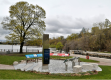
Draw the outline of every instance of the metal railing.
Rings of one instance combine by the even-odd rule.
[[[12,49],[14,50],[10,49],[0,49],[0,52],[8,52],[6,51],[15,52],[19,52],[21,50],[19,49]],[[37,52],[41,50],[36,49],[22,49],[24,53],[25,52]]]

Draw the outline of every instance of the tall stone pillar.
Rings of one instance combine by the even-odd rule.
[[[43,57],[42,58],[42,69],[49,69],[48,66],[50,60],[50,56],[49,43],[49,34],[43,34],[43,42],[42,53]]]

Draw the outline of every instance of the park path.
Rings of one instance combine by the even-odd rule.
[[[111,66],[111,59],[101,58],[97,57],[93,57],[89,56],[89,59],[98,61],[101,62],[97,64],[100,65],[106,65]],[[86,55],[73,54],[69,55],[71,56],[78,57],[86,59]]]
[[[13,66],[14,65],[8,65],[0,64],[0,69],[5,70],[15,70]]]

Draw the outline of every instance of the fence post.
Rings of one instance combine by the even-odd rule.
[[[1,51],[2,53],[2,48]]]
[[[5,48],[4,51],[5,53]]]

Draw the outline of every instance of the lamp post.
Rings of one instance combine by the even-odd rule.
[[[27,52],[27,44],[26,46],[26,54]],[[26,42],[25,43],[26,45]]]
[[[13,51],[13,40],[12,42],[12,53]]]

